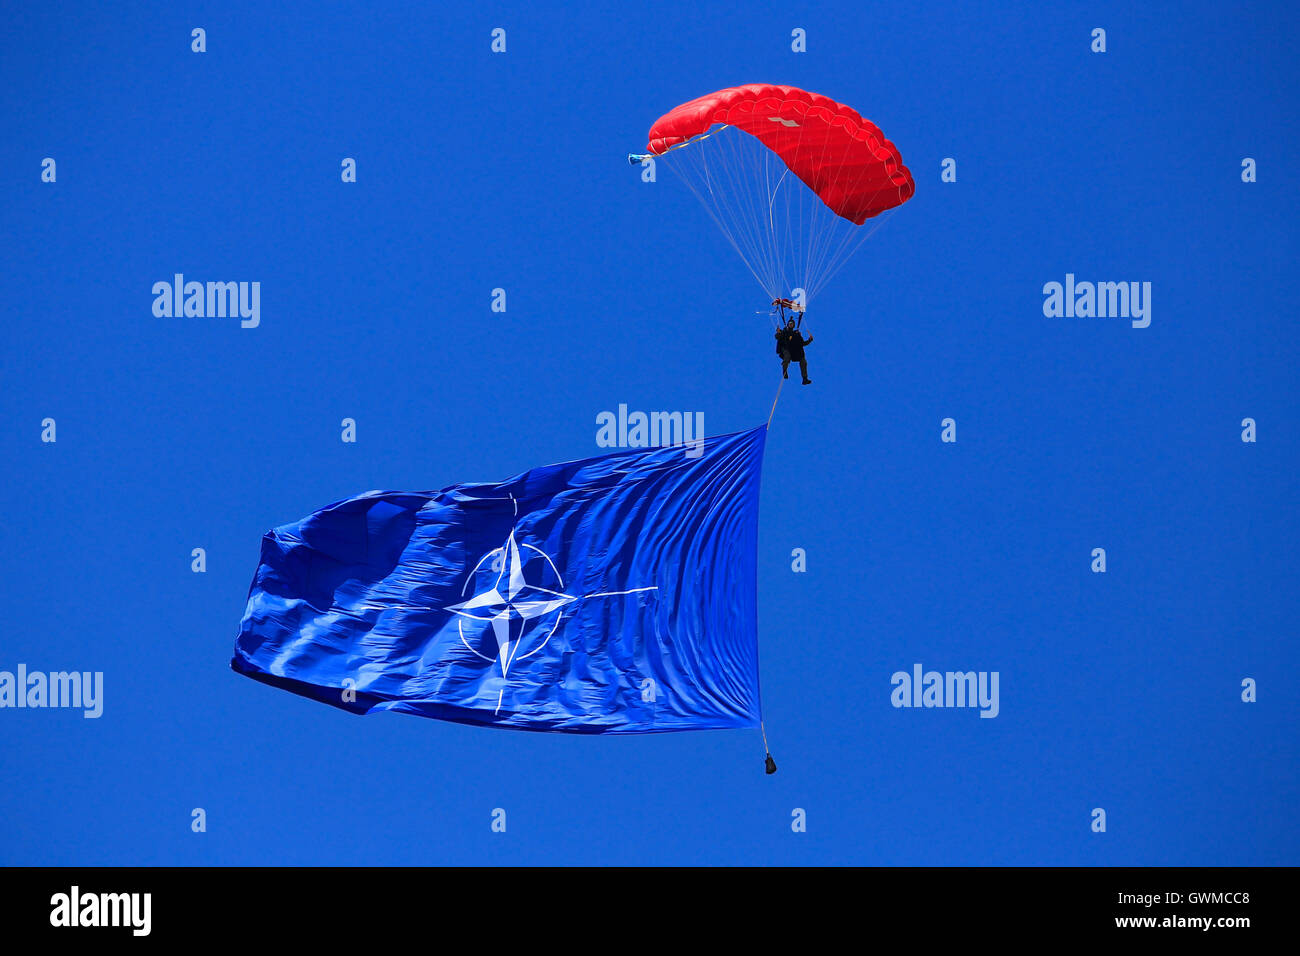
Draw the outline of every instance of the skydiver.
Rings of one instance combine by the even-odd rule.
[[[777,352],[782,361],[783,378],[788,379],[788,366],[793,361],[799,365],[802,375],[802,385],[808,385],[812,383],[808,376],[804,347],[811,344],[815,338],[811,335],[805,340],[797,327],[794,318],[789,318],[784,329],[779,329],[776,333]]]

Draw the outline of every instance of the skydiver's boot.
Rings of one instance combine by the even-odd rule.
[[[804,385],[809,385],[811,384],[811,380],[806,378],[802,381],[803,386]]]

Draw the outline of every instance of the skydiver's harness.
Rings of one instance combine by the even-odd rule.
[[[780,318],[777,327],[778,333],[785,331],[787,322],[786,309],[798,315],[795,332],[800,332],[805,310],[803,306],[787,298],[774,299],[772,305],[779,310]],[[776,343],[776,354],[783,357],[782,338],[778,335]],[[777,314],[774,308],[773,317]]]

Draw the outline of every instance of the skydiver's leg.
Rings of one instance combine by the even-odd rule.
[[[791,360],[789,354],[784,351],[781,356],[782,362],[783,379],[788,379],[788,367]]]
[[[807,373],[807,365],[806,358],[802,358],[799,360],[799,364],[802,375],[802,384],[810,384],[810,380]]]

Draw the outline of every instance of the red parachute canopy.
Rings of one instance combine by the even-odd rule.
[[[850,107],[822,95],[789,86],[753,84],[718,91],[680,105],[656,121],[649,131],[648,152],[658,156],[708,131],[715,123],[733,126],[750,134],[774,152],[835,214],[858,225],[884,211],[905,203],[914,194],[914,182],[895,145],[884,137],[879,128]]]

